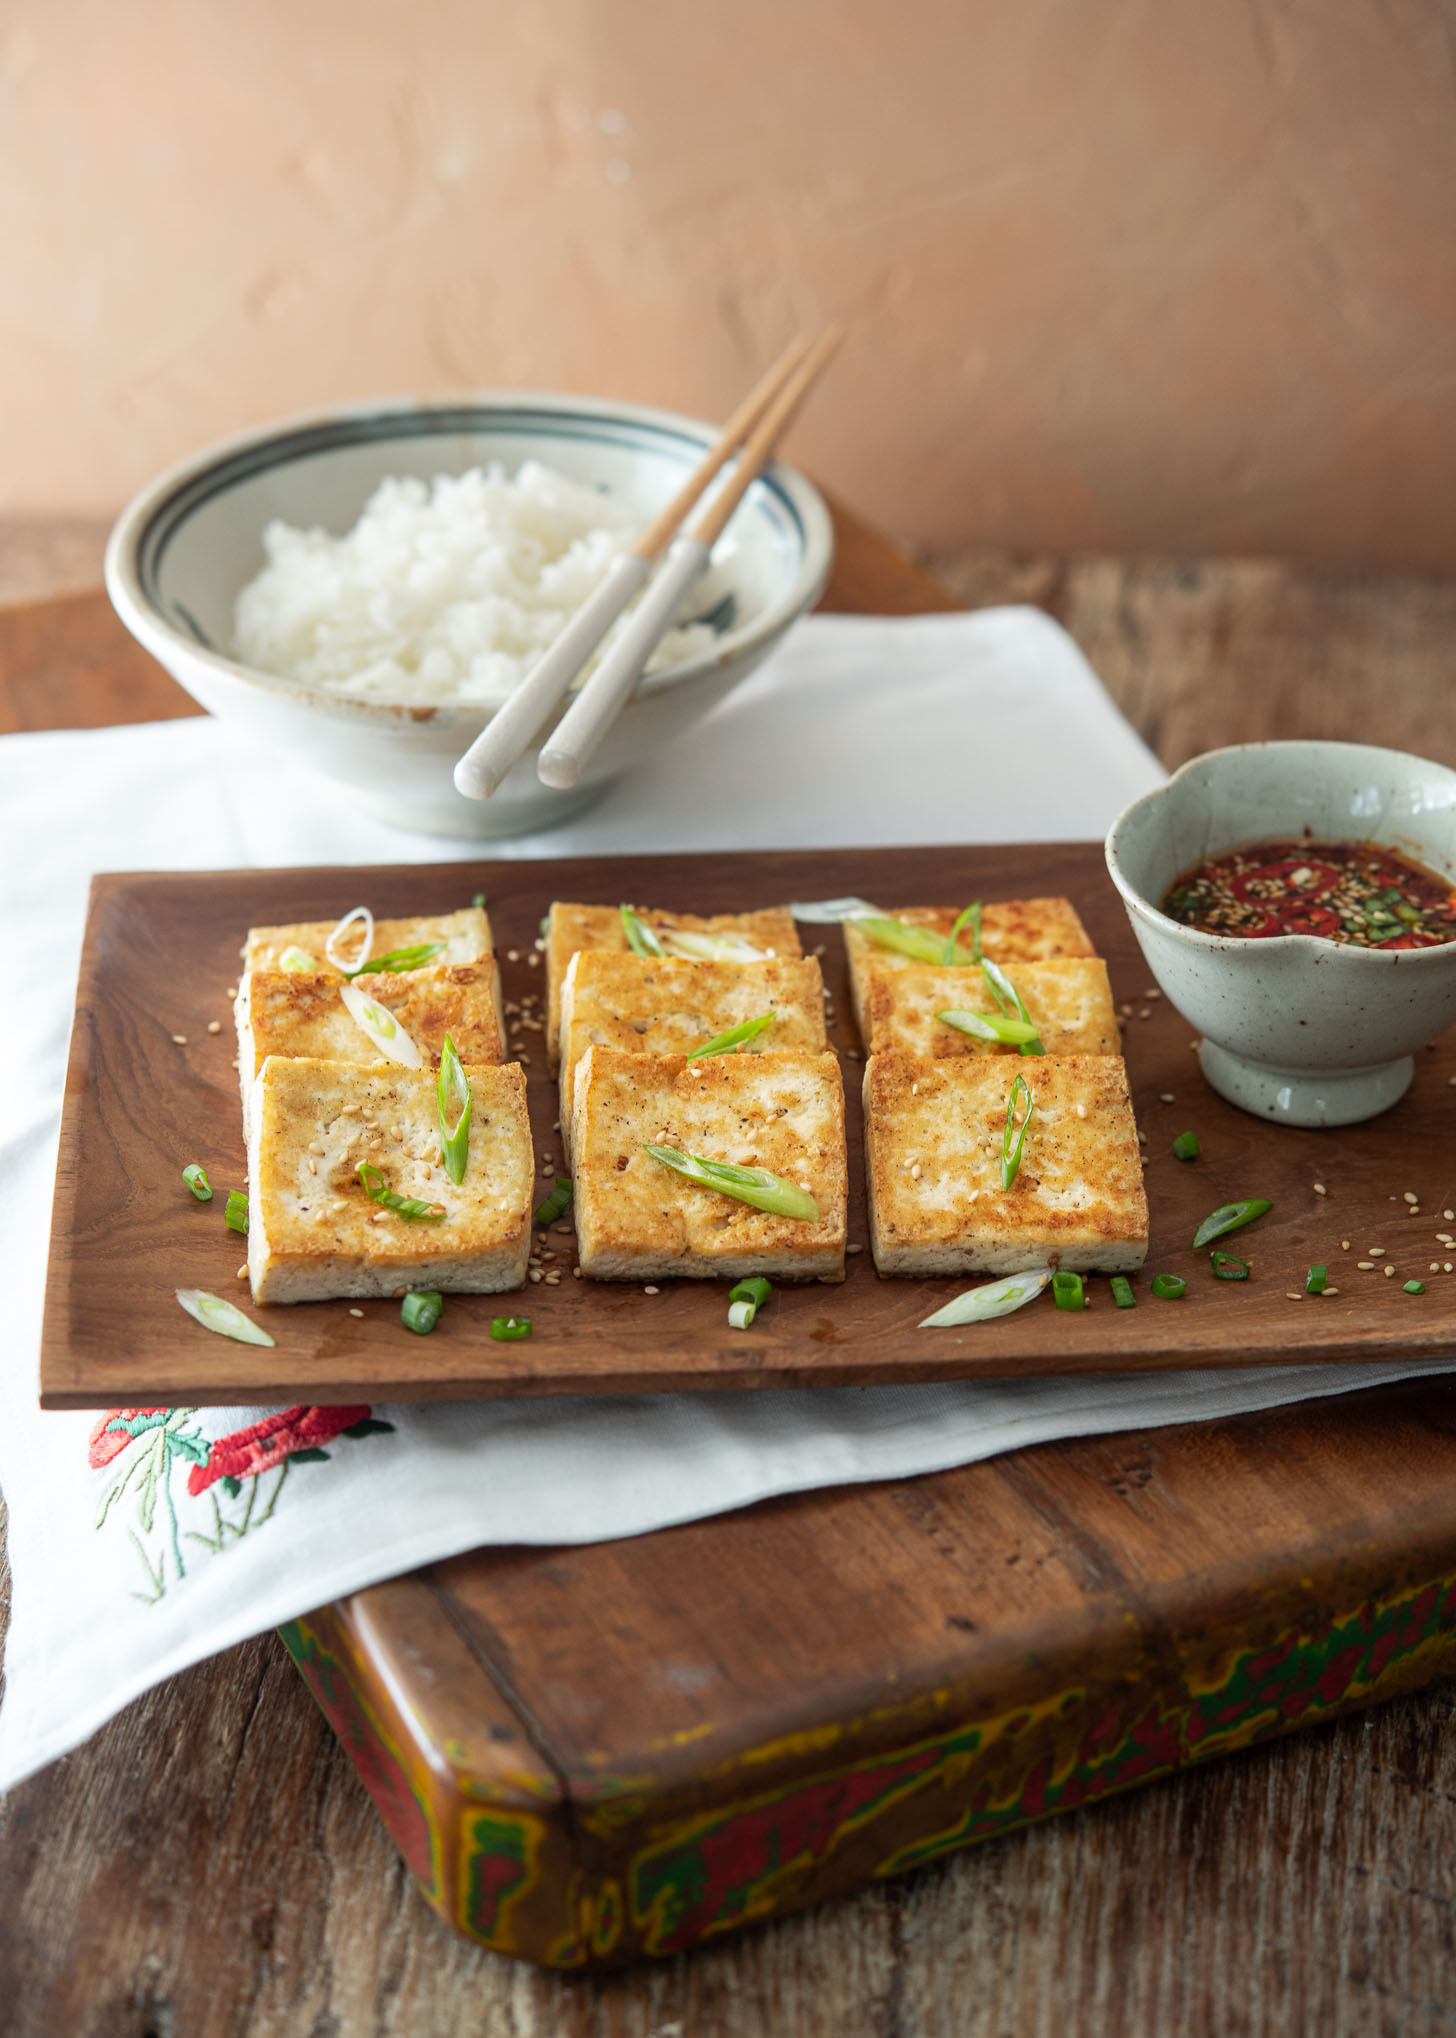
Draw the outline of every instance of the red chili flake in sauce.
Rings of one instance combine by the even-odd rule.
[[[1449,882],[1388,849],[1370,842],[1283,842],[1258,843],[1208,860],[1172,884],[1161,909],[1177,922],[1214,934],[1244,938],[1304,934],[1361,946],[1402,950],[1456,941],[1456,893]]]

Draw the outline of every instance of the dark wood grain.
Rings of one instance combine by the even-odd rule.
[[[141,1699],[86,1746],[0,1802],[0,1975],[7,2027],[24,2038],[64,2031],[160,2038],[161,2034],[474,2031],[584,2038],[1031,2038],[1076,2031],[1080,2038],[1235,2038],[1278,2031],[1360,2038],[1432,2038],[1450,2031],[1456,1970],[1456,1683],[1278,1742],[950,1859],[942,1866],[664,1964],[587,1983],[505,1963],[455,1936],[417,1896],[350,1763],[272,1636],[208,1662]],[[1325,577],[1274,563],[982,559],[942,561],[972,601],[1042,599],[1060,613],[1145,735],[1170,741],[1168,760],[1226,740],[1231,713],[1243,731],[1263,734],[1289,656],[1326,677],[1304,694],[1297,734],[1367,738],[1372,723],[1407,748],[1441,726],[1456,618],[1456,584]],[[46,656],[55,681],[24,726],[85,726],[87,693],[54,639]],[[33,670],[10,663],[0,717],[37,700]],[[1260,594],[1235,660],[1229,656],[1230,612],[1251,578]],[[1124,610],[1129,634],[1176,617],[1156,655],[1122,644]],[[922,575],[892,607],[939,606],[945,594]],[[1130,1506],[1142,1505],[1140,1460],[1116,1466]],[[1096,594],[1065,607],[1060,590],[1090,581]]]
[[[1147,974],[1097,845],[1022,846],[663,857],[99,878],[93,892],[67,1086],[41,1367],[44,1406],[215,1405],[748,1389],[1441,1357],[1456,1340],[1456,1279],[1445,1275],[1441,1209],[1456,1189],[1449,1158],[1456,1139],[1456,1035],[1420,1058],[1419,1079],[1396,1109],[1366,1125],[1333,1132],[1268,1126],[1216,1098],[1193,1064],[1188,1023],[1163,999],[1142,999]],[[238,1240],[221,1225],[221,1200],[197,1207],[179,1182],[185,1161],[200,1158],[218,1188],[244,1179],[231,1029],[211,1035],[246,926],[332,918],[361,894],[390,915],[438,911],[477,888],[487,892],[503,964],[508,998],[529,989],[532,933],[554,898],[642,899],[676,910],[735,911],[797,898],[854,894],[905,901],[1068,894],[1109,966],[1115,996],[1131,1005],[1125,1044],[1138,1123],[1146,1131],[1152,1241],[1146,1274],[1180,1272],[1190,1283],[1181,1303],[1158,1302],[1140,1281],[1141,1306],[1118,1312],[1098,1282],[1093,1306],[1075,1317],[1042,1303],[994,1323],[925,1333],[916,1327],[965,1281],[880,1279],[866,1249],[849,1258],[843,1285],[781,1285],[748,1336],[727,1326],[722,1283],[667,1281],[650,1298],[635,1287],[574,1280],[529,1290],[530,1341],[503,1346],[488,1335],[496,1297],[456,1296],[430,1339],[405,1333],[395,1304],[318,1303],[256,1312],[278,1341],[275,1350],[219,1340],[181,1321],[171,1292],[179,1285],[235,1293]],[[851,1242],[865,1246],[860,1073],[841,936],[828,928],[823,959],[845,1079]],[[1255,1270],[1246,1284],[1217,1283],[1189,1243],[1202,1216],[1251,1193],[1273,1199],[1273,1213],[1236,1242]],[[535,1151],[562,1166],[557,1093],[539,1048],[525,1058]],[[1327,1262],[1337,1296],[1300,1300],[1308,1267]],[[1197,1129],[1203,1158],[1181,1165],[1170,1143],[1186,1127]],[[1401,1199],[1407,1189],[1424,1199],[1414,1220]],[[1411,1276],[1427,1283],[1420,1298],[1401,1292]],[[1379,1244],[1380,1271],[1357,1271]]]

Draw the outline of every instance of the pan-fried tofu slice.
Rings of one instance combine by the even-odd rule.
[[[584,949],[631,953],[617,906],[585,905],[556,902],[548,915],[546,946],[547,978],[547,1048],[551,1068],[558,1066],[561,997],[567,969],[574,954]],[[802,953],[792,914],[782,908],[704,917],[639,907],[635,909],[645,924],[660,936],[676,933],[725,936],[758,951],[757,959],[796,958]]]
[[[393,1295],[404,1287],[491,1294],[521,1286],[528,1266],[534,1167],[523,1072],[518,1065],[467,1068],[472,1104],[466,1173],[456,1186],[441,1164],[434,1073],[397,1067],[364,1069],[334,1062],[273,1056],[262,1065],[251,1109],[248,1262],[254,1301],[264,1303]],[[440,1219],[407,1219],[370,1198],[356,1172],[360,1161],[373,1162],[392,1191],[444,1208]]]
[[[346,1008],[339,977],[260,971],[243,976],[235,1005],[245,1137],[248,1129],[250,1099],[256,1075],[270,1055],[379,1067],[387,1059]],[[481,963],[400,973],[373,973],[357,980],[369,999],[388,1013],[416,1045],[426,1063],[438,1063],[447,1031],[464,1063],[499,1063],[506,1058],[497,1013],[497,972],[493,959]]]
[[[438,941],[444,945],[431,962],[440,967],[484,962],[491,957],[494,946],[487,914],[481,908],[467,908],[450,914],[378,920],[374,923],[371,954],[377,956]],[[283,953],[292,946],[313,958],[318,973],[338,978],[342,973],[327,961],[323,950],[337,922],[316,922],[250,928],[242,955],[243,971],[277,970]],[[350,944],[357,942],[357,934],[351,931]]]
[[[1000,1010],[985,978],[977,968],[914,966],[899,970],[868,971],[865,998],[866,1048],[872,1054],[899,1051],[927,1059],[1019,1052],[1015,1045],[979,1041],[936,1017],[943,1010],[960,1010],[995,1018]],[[1121,1053],[1121,1042],[1105,962],[1095,957],[1015,964],[1008,973],[1049,1056]]]
[[[1142,1266],[1148,1246],[1148,1214],[1136,1128],[1123,1062],[1117,1056],[1031,1057],[985,1056],[927,1062],[900,1052],[871,1057],[864,1078],[868,1186],[873,1257],[882,1275],[1008,1274],[1041,1263],[1077,1270],[1130,1271]],[[1011,1188],[1001,1186],[1002,1143],[1010,1091],[1018,1074],[1025,1077],[1036,1104]]]
[[[563,987],[559,1058],[562,1126],[570,1127],[574,1068],[590,1045],[602,1043],[636,1055],[684,1054],[720,1034],[772,1010],[774,1022],[740,1051],[754,1053],[799,1049],[822,1053],[827,1048],[821,971],[817,960],[796,958],[749,964],[725,964],[639,958],[635,954],[583,949],[571,959]]]
[[[1002,966],[1070,957],[1092,957],[1096,952],[1075,909],[1064,896],[986,903],[982,917],[982,952]],[[875,942],[849,922],[844,923],[844,933],[855,1010],[862,1037],[868,1043],[866,1003],[868,979],[876,972],[928,966]],[[890,915],[945,939],[951,934],[960,906],[892,908]],[[959,944],[969,953],[969,932],[963,929]]]
[[[719,1056],[691,1062],[680,1056],[644,1056],[592,1045],[576,1068],[573,1138],[574,1207],[582,1275],[605,1280],[650,1280],[679,1277],[731,1280],[758,1273],[779,1280],[843,1280],[847,1175],[842,1086],[834,1054],[788,1052],[756,1056]],[[818,1221],[772,1215],[681,1176],[643,1150],[650,1141],[702,1158],[762,1169],[807,1188],[820,1208]]]

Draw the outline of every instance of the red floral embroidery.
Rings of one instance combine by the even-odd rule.
[[[211,1442],[207,1463],[192,1466],[188,1478],[188,1492],[195,1497],[221,1478],[245,1479],[265,1472],[299,1450],[317,1448],[370,1416],[370,1407],[364,1406],[320,1407],[299,1406],[280,1411],[262,1421]]]
[[[99,1469],[107,1465],[135,1439],[125,1430],[109,1430],[108,1425],[118,1418],[128,1421],[151,1415],[159,1415],[167,1412],[162,1408],[125,1407],[107,1410],[90,1432],[89,1464],[94,1468]]]

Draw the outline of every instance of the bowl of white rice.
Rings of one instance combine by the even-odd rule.
[[[491,838],[551,827],[588,804],[616,777],[708,710],[754,668],[822,591],[833,560],[832,526],[822,498],[802,476],[775,463],[753,484],[607,740],[570,793],[546,788],[535,775],[541,735],[488,802],[467,801],[453,786],[452,767],[622,551],[678,487],[716,435],[713,426],[652,408],[550,395],[491,394],[433,401],[403,399],[325,411],[236,437],[196,455],[143,490],[118,519],[107,548],[106,585],[123,623],[207,711],[232,721],[253,740],[351,788],[382,819],[437,835]]]

